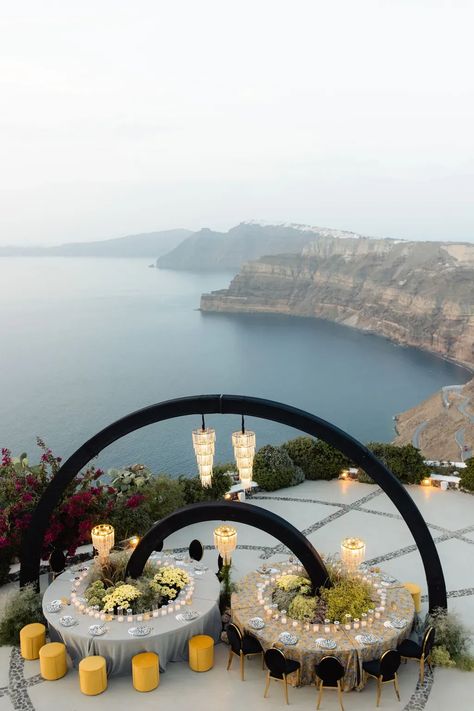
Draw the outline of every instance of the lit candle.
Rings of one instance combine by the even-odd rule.
[[[79,605],[79,609],[83,614],[85,610],[85,605],[82,603],[80,603]]]
[[[329,634],[330,632],[330,620],[326,618],[324,621],[324,630],[325,634]]]
[[[100,619],[103,621],[107,620],[106,619],[106,617],[105,613],[101,613],[100,615]]]
[[[381,615],[378,607],[375,612],[375,617],[376,619],[380,619]]]
[[[319,624],[313,624],[313,632],[319,632]]]
[[[159,614],[159,610],[158,609],[154,609],[153,612],[153,617],[156,618],[157,618]]]
[[[366,627],[367,625],[367,613],[362,613],[361,618],[361,627]]]
[[[143,616],[142,614],[138,614],[137,617],[137,622],[142,622],[143,620]]]
[[[358,618],[354,618],[354,630],[358,630],[360,625],[359,622],[360,622]]]
[[[298,623],[295,619],[292,624],[294,628],[297,628],[298,627]]]
[[[101,616],[99,612],[97,610],[94,614],[94,617],[97,619],[99,619]]]
[[[133,620],[133,613],[131,608],[128,608],[127,611],[127,622],[132,622]]]
[[[117,612],[117,620],[120,624],[121,623],[124,621],[123,609],[122,607],[118,607]]]
[[[161,616],[166,616],[167,614],[167,610],[166,606],[163,606],[161,609],[160,614],[161,612]]]

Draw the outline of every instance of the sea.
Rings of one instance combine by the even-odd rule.
[[[35,437],[40,436],[57,455],[66,458],[100,429],[136,409],[171,398],[209,393],[241,394],[267,398],[305,409],[335,424],[361,441],[391,441],[395,435],[394,415],[412,407],[445,385],[466,383],[471,374],[458,365],[413,348],[400,347],[383,338],[322,320],[274,315],[211,314],[199,312],[200,293],[226,287],[233,275],[228,273],[196,273],[150,268],[150,259],[42,258],[0,258],[0,446],[9,448],[16,456],[26,451],[32,463],[39,459]],[[127,436],[105,449],[94,463],[106,469],[142,462],[156,472],[191,475],[196,473],[191,436],[192,429],[200,426],[200,417],[186,417],[150,426]],[[241,426],[238,416],[209,415],[206,423],[217,430],[216,461],[232,460],[231,434]],[[265,420],[249,418],[246,425],[257,433],[257,446],[280,443],[301,433]]]

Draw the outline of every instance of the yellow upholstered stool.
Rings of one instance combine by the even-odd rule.
[[[20,631],[20,644],[21,654],[24,659],[31,660],[38,659],[40,649],[46,642],[46,629],[44,625],[40,623],[34,623],[24,626]]]
[[[107,683],[106,662],[104,657],[100,656],[90,656],[81,660],[79,664],[79,679],[81,692],[87,695],[96,695],[105,691],[107,687]]]
[[[421,589],[419,585],[409,582],[405,582],[404,586],[412,596],[415,608],[416,613],[419,613],[421,610]]]
[[[151,652],[146,652],[135,655],[132,659],[132,673],[133,685],[136,690],[142,692],[146,692],[151,691],[158,687],[159,683],[159,656]]]
[[[63,643],[54,642],[46,644],[41,648],[39,653],[40,663],[40,673],[44,680],[55,680],[59,679],[65,675],[67,671],[66,648]]]
[[[198,635],[191,638],[188,643],[189,655],[189,665],[192,670],[199,672],[204,672],[209,670],[213,667],[214,661],[214,642],[211,636],[205,635]]]

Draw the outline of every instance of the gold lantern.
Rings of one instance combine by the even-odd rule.
[[[114,529],[112,525],[108,524],[99,524],[92,529],[91,532],[92,544],[98,553],[99,563],[105,563],[114,544]]]
[[[202,418],[202,427],[192,432],[193,445],[202,486],[207,487],[211,485],[212,481],[213,459],[214,458],[216,434],[214,428],[206,428],[203,416]]]
[[[350,571],[355,571],[363,562],[365,558],[366,546],[364,541],[358,538],[346,538],[341,541],[341,559],[346,568]]]
[[[430,487],[432,482],[430,477],[426,477],[422,479],[421,484],[423,486]]]
[[[237,543],[237,530],[233,527],[224,524],[214,529],[214,544],[222,558],[224,565],[229,565],[231,561],[231,554],[236,549]]]
[[[245,430],[244,419],[242,416],[242,430],[232,434],[232,441],[236,463],[239,474],[239,478],[244,489],[250,488],[252,481],[253,463],[256,447],[256,436],[254,432]]]

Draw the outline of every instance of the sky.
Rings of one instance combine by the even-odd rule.
[[[474,2],[457,0],[250,0],[93,0],[0,0],[0,244],[52,244],[99,239],[176,227],[226,229],[242,221],[292,222],[351,230],[372,236],[474,241],[474,44]]]

